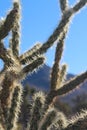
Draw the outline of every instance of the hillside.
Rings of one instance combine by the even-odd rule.
[[[35,72],[32,74],[28,76],[27,77],[23,82],[24,85],[28,84],[33,87],[37,88],[39,90],[49,91],[50,85],[50,76],[51,68],[49,66],[45,65],[44,64],[43,68],[42,68],[36,72]],[[66,102],[70,102],[72,98],[79,94],[80,94],[87,91],[87,81],[85,82],[84,83],[80,85],[80,89],[77,89],[73,91],[74,92],[67,94],[69,95],[65,95],[64,97],[61,98]],[[73,77],[76,76],[70,73],[67,75],[67,80],[68,80]]]

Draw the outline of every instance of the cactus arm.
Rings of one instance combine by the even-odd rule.
[[[0,58],[3,60],[5,60],[6,56],[6,51],[7,51],[5,47],[4,46],[3,41],[0,41]]]
[[[18,12],[17,12],[15,16],[15,20],[12,30],[11,29],[12,35],[12,39],[10,39],[10,43],[9,46],[14,56],[16,56],[18,59],[19,54],[19,50],[20,38],[20,15],[21,15],[20,11],[21,13],[20,8],[20,2],[18,1],[19,2],[14,2],[13,5],[15,10],[16,8]]]
[[[35,59],[39,57],[39,55],[31,55],[38,50],[42,45],[39,43],[35,44],[37,45],[33,45],[35,46],[20,56],[19,59],[22,65],[23,63],[23,65],[29,63],[30,63],[35,60]]]
[[[75,5],[73,8],[74,13],[76,13],[81,10],[81,8],[85,7],[87,4],[87,0],[79,0]]]
[[[60,4],[61,12],[63,13],[68,9],[69,5],[68,4],[68,0],[59,0]]]
[[[57,81],[56,90],[62,87],[65,81],[66,77],[67,66],[68,65],[65,64],[61,65],[61,67],[59,73],[59,77]]]
[[[60,61],[62,56],[64,45],[64,40],[66,36],[66,34],[67,30],[63,35],[61,39],[57,44],[55,55],[55,58],[54,63],[52,68],[51,77],[51,90],[55,90],[57,85],[58,80],[60,76],[60,72],[59,74],[60,68]]]
[[[75,129],[80,130],[86,130],[87,128],[86,126],[85,128],[83,124],[84,122],[87,123],[87,110],[82,110],[81,112],[72,117],[70,117],[72,118],[68,120],[68,122],[67,126],[63,129],[61,130],[77,130]]]
[[[42,55],[42,57],[40,57],[33,62],[28,65],[24,67],[20,73],[20,77],[22,78],[23,76],[23,78],[30,73],[32,73],[32,72],[37,70],[39,68],[44,64],[45,59]]]
[[[57,112],[55,108],[49,108],[47,112],[45,114],[42,120],[39,125],[39,129],[37,130],[47,130],[47,129],[52,123],[55,119],[56,118]]]
[[[6,127],[5,120],[3,113],[3,110],[1,104],[1,100],[0,102],[0,128],[1,130],[5,130]]]
[[[16,62],[18,62],[18,60],[12,55],[10,51],[5,48],[3,41],[0,41],[0,58],[4,61],[5,65],[5,67],[9,67],[15,63]]]
[[[6,37],[13,27],[14,24],[16,19],[16,15],[18,12],[18,10],[17,9],[13,7],[13,8],[8,14],[2,25],[0,27],[0,40],[1,40]]]
[[[73,78],[69,81],[64,84],[60,89],[56,90],[56,92],[55,93],[59,95],[62,95],[67,94],[75,89],[79,87],[80,84],[84,82],[87,78],[87,71],[79,75],[74,78]]]
[[[18,120],[19,112],[20,112],[21,101],[22,102],[22,86],[20,84],[17,84],[17,86],[15,86],[15,88],[13,93],[12,101],[11,101],[11,106],[9,112],[8,120],[7,120],[7,130],[14,130],[16,127],[17,126],[17,120]],[[16,85],[16,84],[15,84]]]
[[[39,92],[35,93],[35,94],[33,98],[34,102],[32,106],[32,112],[31,110],[32,115],[31,113],[30,126],[30,128],[28,129],[33,130],[38,130],[38,128],[40,121],[39,123],[41,116],[42,112],[41,112],[44,102],[44,98],[45,100],[44,94],[42,92]],[[35,125],[34,126],[34,124],[35,124]]]
[[[50,91],[47,96],[46,99],[46,106],[44,111],[46,111],[48,108],[50,104],[51,106],[51,102],[52,103],[54,98],[57,96],[64,95],[64,94],[68,94],[68,93],[73,91],[74,90],[79,87],[80,84],[84,82],[87,78],[87,71],[79,75],[74,78],[73,78],[62,86],[62,87],[57,90]]]

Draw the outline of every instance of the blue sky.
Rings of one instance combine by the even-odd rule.
[[[22,53],[29,49],[30,48],[37,42],[40,41],[38,42],[44,43],[48,38],[51,34],[58,24],[60,20],[61,16],[58,0],[21,0],[22,4],[22,18],[21,22],[22,26],[21,31],[22,31],[21,38],[21,49],[20,53]],[[75,73],[73,74],[78,74],[86,70],[87,68],[87,8],[81,10],[81,12],[75,16],[71,23],[71,24],[67,37],[65,41],[65,47],[62,58],[61,63],[67,63],[68,65],[68,72]],[[12,0],[0,0],[0,17],[4,17],[5,16],[7,11],[9,10],[12,5]],[[55,46],[53,46],[46,54],[47,59],[46,64],[52,67],[53,63],[55,50]],[[71,5],[77,1],[75,0],[69,0]],[[8,43],[6,41],[6,47]]]

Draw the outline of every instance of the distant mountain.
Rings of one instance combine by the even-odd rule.
[[[50,78],[51,68],[49,66],[45,65],[41,68],[41,69],[36,72],[35,72],[32,74],[28,76],[27,77],[23,82],[24,85],[28,84],[32,87],[34,87],[38,89],[39,90],[49,91],[50,85]],[[64,97],[61,98],[66,102],[71,102],[71,99],[77,95],[82,93],[83,92],[87,92],[87,81],[85,82],[80,85],[80,89],[77,89],[73,91],[74,92],[67,94],[69,95],[65,95]],[[74,77],[76,75],[70,74],[67,75],[67,80],[69,80],[69,79]]]
[[[35,72],[32,74],[27,76],[26,78],[23,82],[24,86],[26,84],[28,84],[33,87],[36,87],[38,89],[48,91],[50,87],[50,78],[51,68],[49,66],[45,65],[41,68],[41,69],[36,72]],[[73,77],[75,76],[72,74],[68,74],[67,77],[68,80]]]
[[[26,78],[23,82],[24,86],[26,84],[28,84],[33,87],[35,87],[40,90],[48,91],[50,87],[50,70],[51,70],[49,66],[45,65],[43,67],[36,72],[35,72],[32,74],[26,77]]]

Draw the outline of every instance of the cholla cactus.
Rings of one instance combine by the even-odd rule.
[[[55,59],[51,74],[51,85],[50,90],[48,94],[44,94],[41,92],[35,94],[33,98],[33,102],[31,112],[28,123],[27,124],[27,130],[50,130],[53,128],[59,130],[75,130],[80,128],[80,122],[81,124],[86,120],[87,116],[87,112],[86,110],[84,111],[74,118],[70,120],[67,119],[63,113],[59,111],[54,108],[54,104],[56,96],[62,95],[66,94],[70,92],[87,79],[87,71],[81,74],[76,77],[65,83],[63,82],[65,78],[66,72],[66,65],[64,65],[60,66],[60,60],[62,55],[64,43],[72,17],[87,4],[87,0],[79,0],[73,7],[69,7],[68,0],[59,0],[62,13],[62,16],[60,21],[57,27],[54,31],[53,33],[44,44],[37,43],[34,47],[23,54],[19,56],[20,35],[20,16],[21,12],[20,1],[18,0],[14,0],[13,3],[13,7],[11,11],[7,14],[6,18],[0,21],[0,57],[3,61],[4,63],[4,67],[0,73],[0,130],[17,130],[17,123],[20,110],[20,105],[21,107],[23,89],[21,83],[21,82],[26,76],[39,68],[44,64],[45,58],[43,54],[56,42],[57,46],[56,48]],[[7,36],[9,35],[10,32],[12,38],[9,41],[9,49],[5,48],[3,39]]]

